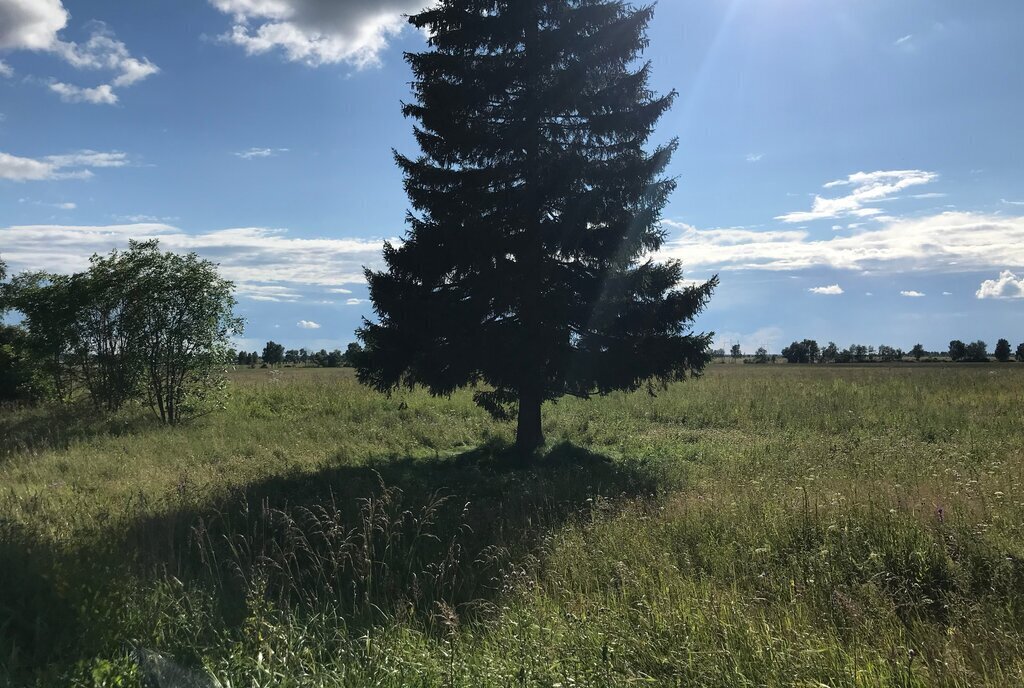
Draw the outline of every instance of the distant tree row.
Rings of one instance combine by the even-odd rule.
[[[711,357],[722,359],[728,356],[735,360],[743,360],[744,363],[755,363],[759,364],[770,363],[774,363],[777,359],[777,355],[769,353],[765,347],[759,347],[756,351],[752,358],[746,358],[739,344],[732,345],[728,354],[724,348],[715,349],[710,352]]]
[[[928,352],[919,342],[908,352],[885,344],[877,346],[853,344],[842,350],[832,341],[822,349],[816,340],[806,339],[795,341],[781,350],[781,355],[790,364],[887,362],[901,361],[908,357],[918,361],[927,356],[933,358],[944,356],[955,362],[989,362],[987,344],[980,340],[968,344],[958,340],[951,341],[947,352]],[[1019,344],[1014,353],[1008,340],[1000,338],[993,353],[996,360],[1002,362],[1013,360],[1024,363],[1024,343]],[[769,355],[765,348],[761,346],[748,362],[757,363],[775,362],[775,355]],[[739,344],[732,346],[728,355],[735,360],[745,358]],[[727,355],[723,348],[712,352],[715,357],[723,358]]]
[[[988,361],[987,347],[986,343],[980,340],[966,344],[959,340],[954,340],[949,343],[948,356],[952,361],[981,362]],[[993,353],[998,362],[1007,362],[1014,358],[1019,362],[1024,362],[1024,342],[1018,345],[1015,352],[1012,351],[1010,342],[1005,339],[999,339]]]
[[[20,274],[4,285],[0,294],[0,315],[9,309],[21,313],[20,325],[0,328],[0,399],[18,399],[70,401],[85,395],[98,410],[115,411],[132,401],[147,403],[164,423],[173,424],[213,403],[222,387],[229,339],[242,332],[242,321],[234,316],[233,284],[219,276],[216,265],[197,256],[160,252],[157,241],[131,242],[127,251],[92,256],[88,270],[67,276],[38,272]],[[0,282],[7,276],[0,263]]]
[[[350,343],[344,353],[338,349],[329,352],[323,349],[317,352],[310,351],[304,348],[285,350],[284,346],[271,340],[267,342],[261,354],[255,351],[251,352],[232,350],[229,355],[231,361],[240,366],[258,367],[264,365],[270,367],[284,364],[296,366],[301,365],[327,368],[354,367],[357,357],[362,351],[362,347],[357,343]]]

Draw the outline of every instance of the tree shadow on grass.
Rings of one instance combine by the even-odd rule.
[[[315,472],[276,477],[251,485],[200,509],[175,510],[139,521],[123,547],[149,566],[157,565],[183,582],[216,589],[226,621],[240,623],[255,593],[278,608],[288,610],[331,608],[355,628],[413,615],[429,623],[442,608],[465,614],[486,610],[513,570],[521,573],[536,564],[543,538],[570,519],[606,507],[616,499],[652,495],[659,489],[655,475],[640,464],[620,462],[563,442],[527,468],[516,467],[509,448],[495,443],[446,459],[391,458],[357,466],[334,466]]]
[[[100,436],[117,436],[136,433],[142,430],[159,426],[152,415],[136,408],[126,409],[116,414],[98,413],[90,403],[78,402],[73,404],[14,407],[0,409],[0,461],[18,454],[66,449],[76,442]]]
[[[5,685],[5,675],[21,666],[29,666],[38,662],[54,648],[49,639],[59,634],[64,621],[72,612],[53,583],[53,573],[58,566],[56,554],[52,549],[41,545],[18,524],[0,519],[0,685]]]
[[[493,613],[498,596],[511,580],[538,572],[546,539],[569,520],[587,518],[590,511],[608,509],[616,500],[654,495],[660,482],[645,464],[618,461],[563,442],[527,468],[516,468],[508,448],[495,443],[446,459],[383,458],[360,466],[330,466],[317,471],[269,478],[197,507],[183,495],[179,505],[138,516],[121,539],[99,538],[73,555],[55,554],[22,533],[0,538],[0,553],[19,563],[0,577],[0,654],[17,646],[23,666],[70,665],[99,651],[86,640],[100,621],[79,602],[98,586],[116,588],[121,580],[172,581],[187,591],[205,591],[216,603],[215,619],[208,622],[221,629],[240,626],[258,604],[301,615],[328,612],[342,619],[351,632],[400,620],[419,624],[425,631],[440,628],[453,613],[464,621]],[[53,580],[71,581],[72,591],[55,588]]]

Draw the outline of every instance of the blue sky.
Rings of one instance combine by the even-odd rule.
[[[650,33],[655,88],[680,91],[678,104],[661,122],[655,139],[680,138],[680,148],[670,170],[681,182],[664,215],[670,239],[661,256],[682,259],[692,280],[720,273],[722,284],[697,326],[718,332],[720,343],[777,349],[798,338],[942,348],[951,338],[1024,341],[1024,43],[1024,4],[1016,0],[661,0]],[[0,254],[13,269],[77,270],[90,254],[153,235],[173,250],[194,250],[217,261],[239,287],[239,310],[249,321],[243,345],[256,350],[270,337],[293,347],[344,347],[369,307],[360,267],[378,264],[381,240],[401,236],[407,203],[389,150],[414,151],[410,125],[398,110],[411,78],[401,52],[424,48],[423,37],[400,19],[423,0],[0,0]]]

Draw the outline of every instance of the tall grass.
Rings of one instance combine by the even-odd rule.
[[[141,685],[144,675],[173,670],[198,682],[215,677],[223,686],[660,685],[1000,686],[1024,683],[1024,365],[889,367],[713,366],[702,380],[671,387],[657,396],[617,394],[594,402],[565,401],[546,408],[547,456],[529,471],[510,470],[502,459],[512,431],[476,410],[468,393],[438,400],[416,391],[385,398],[360,388],[346,371],[244,371],[235,376],[228,410],[180,428],[161,428],[130,412],[104,420],[23,408],[0,419],[0,685]]]

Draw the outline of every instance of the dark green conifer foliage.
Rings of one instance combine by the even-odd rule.
[[[542,444],[541,405],[565,394],[584,397],[680,379],[700,372],[709,360],[710,335],[691,333],[690,324],[709,299],[717,279],[699,287],[681,287],[682,269],[678,262],[655,263],[647,257],[665,241],[659,216],[676,182],[662,176],[677,143],[644,149],[657,121],[673,102],[675,93],[660,97],[648,88],[650,65],[638,62],[653,9],[611,0],[443,0],[433,8],[411,17],[409,22],[430,34],[430,51],[405,56],[413,71],[415,102],[403,105],[404,115],[416,120],[415,133],[422,154],[414,159],[396,153],[412,208],[405,243],[385,246],[386,272],[366,271],[379,323],[365,322],[359,334],[367,348],[357,361],[360,380],[382,391],[420,383],[439,396],[479,382],[478,403],[499,418],[518,410],[517,446],[526,454]]]

